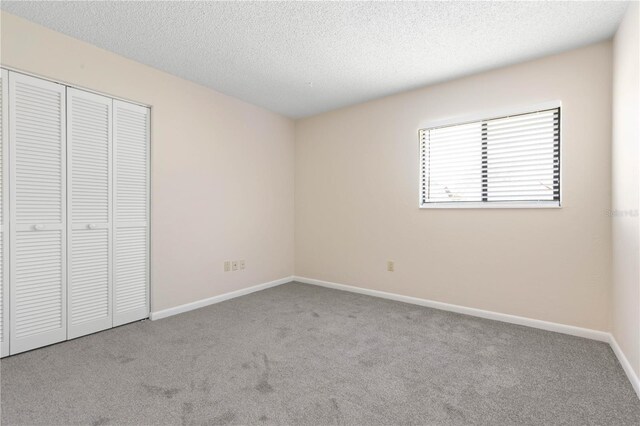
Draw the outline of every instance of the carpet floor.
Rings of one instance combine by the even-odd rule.
[[[291,283],[158,321],[143,321],[7,358],[1,361],[1,419],[3,425],[68,424],[160,424],[191,425],[210,424],[365,425],[514,425],[518,424],[573,425],[640,425],[640,402],[609,346],[605,343],[335,290],[295,283]]]

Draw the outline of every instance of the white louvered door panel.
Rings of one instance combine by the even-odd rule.
[[[10,190],[10,352],[14,354],[60,341],[66,339],[66,138],[65,113],[65,86],[16,73],[9,72]]]
[[[146,318],[149,312],[149,126],[150,112],[148,108],[114,100],[114,234],[114,326]]]
[[[70,339],[112,327],[112,275],[111,271],[112,247],[112,178],[111,174],[112,154],[111,132],[112,122],[112,99],[72,88],[67,88],[67,138],[68,248],[68,335]]]
[[[9,355],[9,332],[8,328],[9,320],[8,316],[9,312],[8,281],[8,259],[6,258],[8,243],[8,182],[8,97],[8,71],[2,68],[0,79],[1,90],[0,93],[0,204],[0,356],[3,357]]]

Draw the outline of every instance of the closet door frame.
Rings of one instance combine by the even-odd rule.
[[[114,184],[113,171],[113,98],[70,87],[66,88],[67,103],[67,213],[67,317],[68,339],[72,339],[88,334],[104,330],[113,327],[113,223],[114,219],[113,198],[113,188]],[[81,98],[103,104],[107,106],[108,116],[108,224],[74,223],[73,216],[73,154],[74,132],[73,97]],[[108,308],[108,316],[101,319],[87,322],[76,325],[72,324],[73,302],[73,231],[85,229],[95,230],[102,229],[108,229],[108,246],[107,250],[108,262],[108,294],[107,298]]]
[[[0,240],[2,256],[0,260],[2,272],[0,285],[2,289],[2,341],[0,344],[0,357],[4,357],[9,355],[10,347],[10,289],[9,285],[10,279],[10,265],[9,258],[10,254],[9,205],[9,135],[9,72],[4,68],[0,70],[1,74],[1,88],[2,94],[1,99],[2,105],[1,109],[2,113],[1,121],[2,129],[2,140],[0,144],[2,167],[2,175],[0,191],[2,191],[2,217],[0,221],[1,225],[0,232],[2,236]]]
[[[67,218],[66,205],[66,146],[67,142],[66,133],[66,87],[61,84],[16,72],[9,72],[9,150],[10,154],[9,163],[10,175],[9,186],[9,194],[10,249],[10,278],[9,282],[10,306],[10,351],[11,355],[40,347],[67,340],[67,293],[66,222]],[[17,224],[16,197],[16,128],[13,124],[13,117],[16,113],[15,84],[20,81],[24,81],[33,86],[48,90],[57,91],[60,95],[60,122],[61,156],[60,160],[61,170],[61,221],[59,225],[45,225],[46,230],[59,230],[61,243],[61,268],[60,272],[61,286],[60,292],[61,300],[61,328],[40,333],[18,340],[16,332],[16,274],[16,255],[17,233],[34,229],[36,225],[29,225]]]
[[[68,179],[63,179],[63,195],[62,252],[63,263],[62,272],[63,285],[62,290],[62,318],[63,328],[55,342],[43,337],[41,343],[10,345],[13,339],[15,323],[12,302],[16,291],[13,282],[15,275],[15,234],[20,226],[16,226],[14,178],[15,162],[14,144],[15,136],[15,126],[11,126],[11,114],[15,107],[11,95],[12,79],[26,79],[40,80],[42,86],[51,88],[54,84],[62,87],[61,106],[63,113],[61,119],[61,137],[63,141],[63,174],[67,177],[68,145],[67,122],[68,107],[67,102],[67,90],[75,89],[112,99],[111,120],[111,224],[111,250],[110,267],[112,284],[111,289],[111,307],[112,327],[127,323],[149,318],[152,307],[152,242],[151,229],[152,220],[151,149],[151,126],[152,106],[46,77],[9,66],[2,66],[0,70],[3,78],[2,93],[3,158],[3,186],[0,191],[4,191],[2,200],[4,219],[2,224],[3,266],[4,277],[2,302],[3,310],[4,343],[0,345],[0,358],[73,338],[68,333],[69,293],[68,285],[69,255],[69,238],[70,215],[67,209],[69,203],[68,188]],[[147,116],[146,185],[147,194],[146,247],[146,308],[144,313],[140,310],[125,313],[116,320],[115,291],[116,217],[115,206],[116,174],[115,163],[116,153],[115,104],[137,111],[146,110]]]

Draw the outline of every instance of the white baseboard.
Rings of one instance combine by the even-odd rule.
[[[362,294],[443,310],[493,320],[531,327],[575,336],[582,337],[604,342],[610,342],[610,333],[606,332],[528,318],[462,306],[402,295],[341,284],[303,277],[295,276],[294,280],[299,282],[347,291]]]
[[[287,277],[272,281],[245,288],[235,291],[208,298],[166,309],[150,313],[150,320],[156,320],[186,312],[203,307],[214,304],[245,295],[262,290],[273,287],[293,281],[293,276]]]
[[[612,349],[619,361],[621,365],[633,387],[640,400],[640,379],[634,370],[618,344],[614,336],[610,333],[610,339],[609,343]]]

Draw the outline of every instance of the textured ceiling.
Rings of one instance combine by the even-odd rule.
[[[140,62],[291,117],[302,117],[429,84],[566,50],[606,39],[613,35],[627,7],[625,2],[161,2],[17,2],[2,0],[0,7],[6,11]]]

